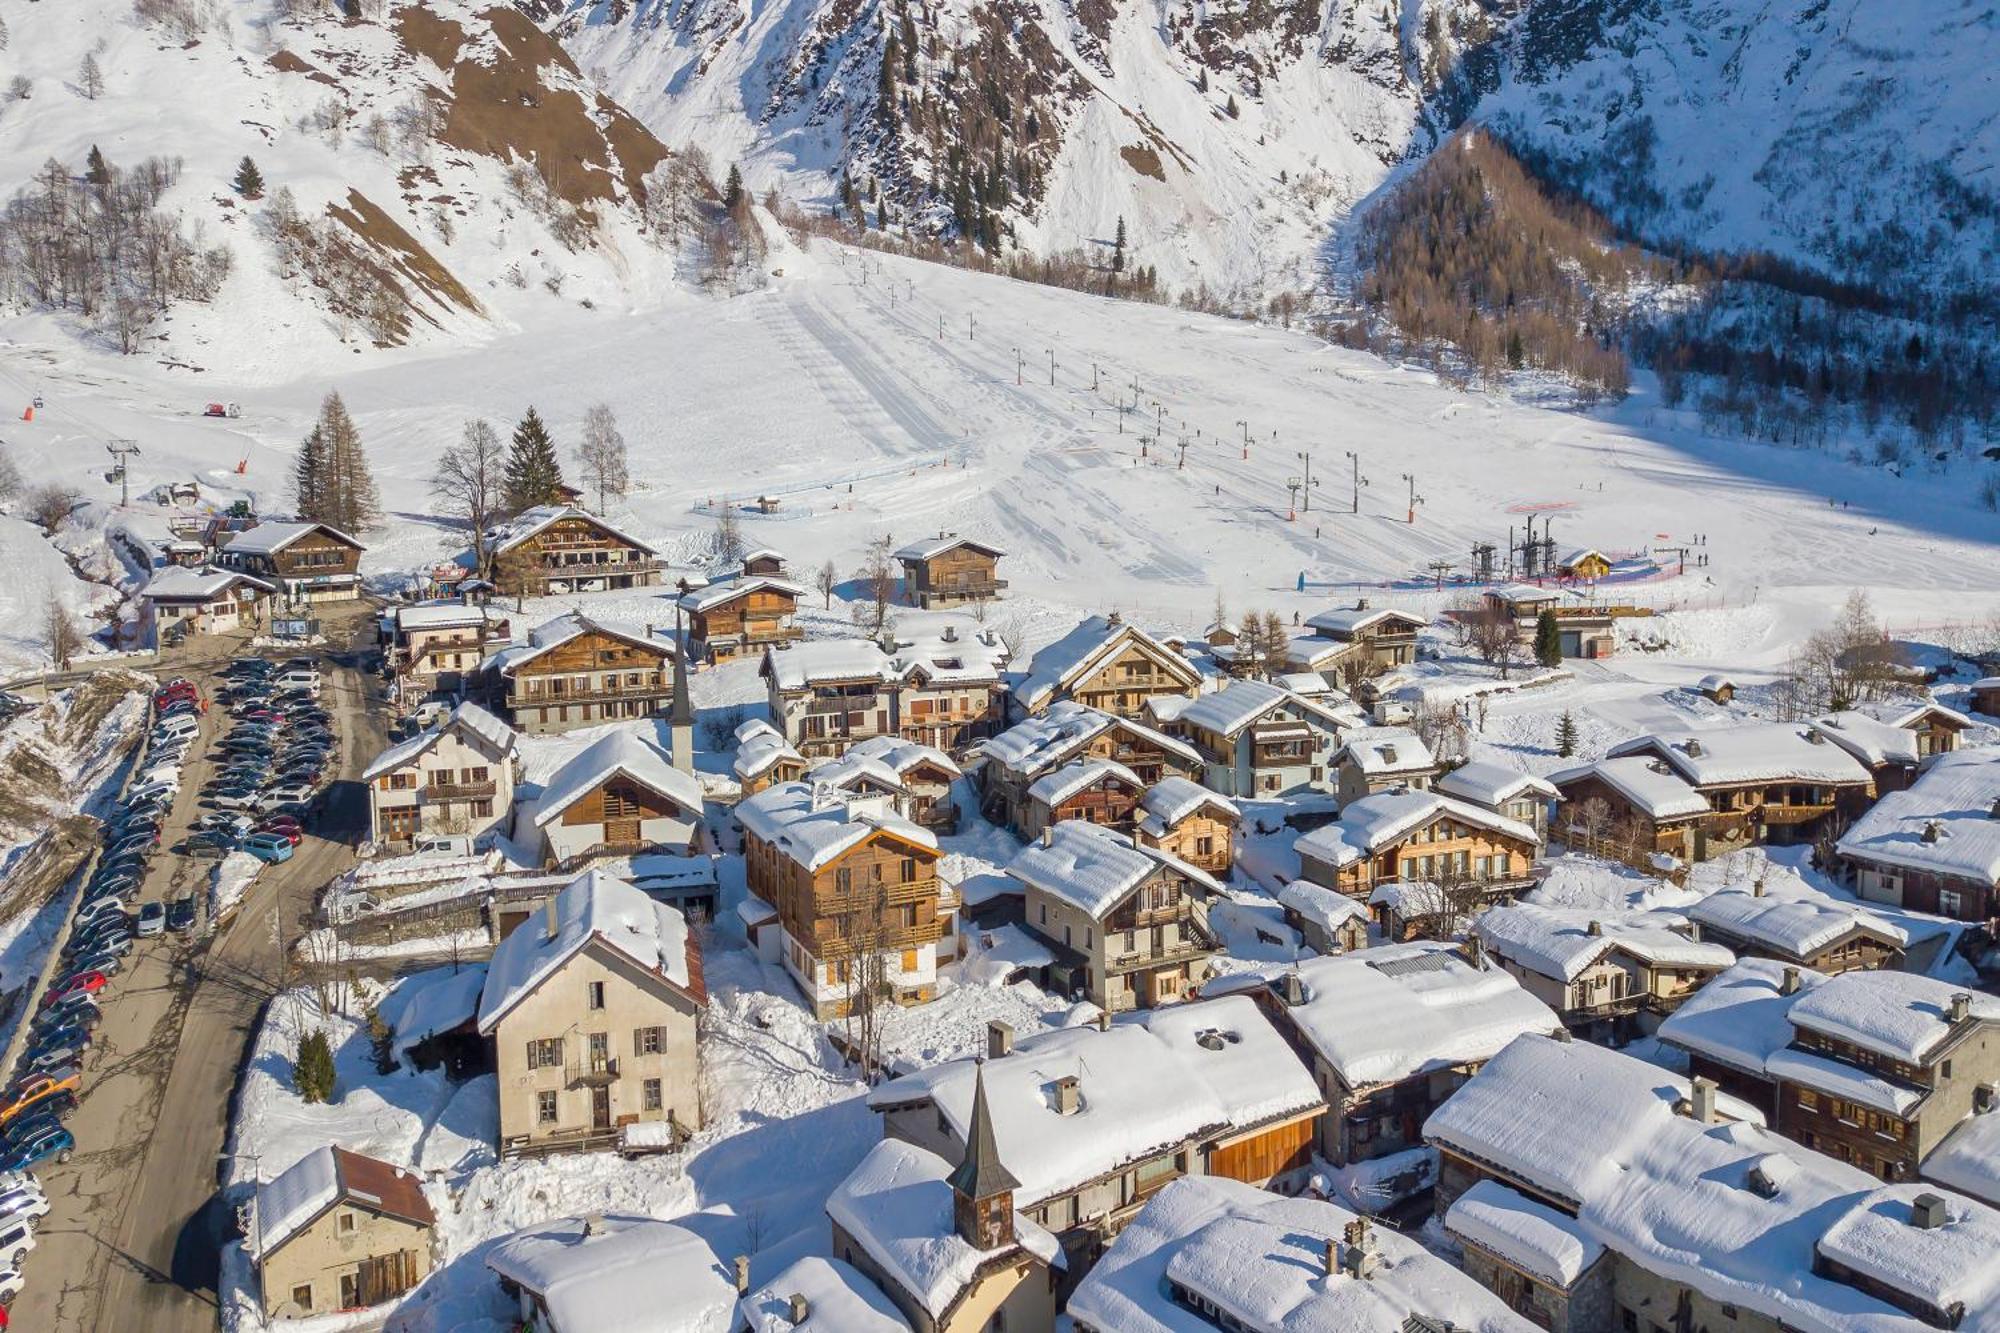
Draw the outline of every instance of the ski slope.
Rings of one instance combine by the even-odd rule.
[[[1641,393],[1614,413],[1591,416],[1443,389],[1429,376],[1296,333],[1032,286],[822,245],[772,255],[783,275],[764,292],[644,314],[568,313],[461,353],[416,349],[395,362],[329,368],[276,386],[203,376],[198,391],[168,367],[76,352],[30,321],[0,328],[0,392],[47,395],[36,422],[11,422],[5,438],[26,475],[59,477],[115,509],[116,488],[103,480],[104,436],[138,440],[132,492],[193,476],[218,500],[244,494],[265,511],[283,511],[288,463],[324,392],[338,387],[360,424],[390,519],[369,541],[364,570],[386,588],[455,551],[462,535],[436,516],[427,485],[438,455],[476,414],[506,431],[532,402],[568,452],[588,404],[610,402],[631,448],[634,488],[614,514],[683,562],[707,555],[718,498],[778,494],[779,513],[743,519],[749,541],[782,549],[802,574],[830,559],[849,572],[872,536],[903,542],[944,529],[1003,546],[1018,614],[1047,622],[1112,606],[1166,629],[1200,630],[1220,590],[1230,608],[1305,612],[1362,594],[1439,606],[1450,596],[1408,590],[1438,558],[1466,568],[1474,541],[1505,543],[1527,508],[1553,506],[1556,544],[1626,552],[1705,539],[1710,566],[1619,593],[1654,607],[1761,608],[1750,641],[1719,643],[1773,657],[1856,586],[1870,588],[1893,626],[1982,619],[2000,605],[1995,518],[1946,477],[1900,479],[1814,453],[1703,439]],[[1290,520],[1288,486],[1311,451],[1313,506]],[[195,413],[211,397],[241,400],[240,420],[206,421]],[[665,599],[647,596],[633,618],[670,617]],[[1366,479],[1354,514],[1348,450]],[[1410,523],[1407,474],[1421,500]]]

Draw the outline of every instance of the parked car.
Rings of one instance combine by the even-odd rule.
[[[178,933],[183,933],[192,929],[196,923],[196,898],[191,892],[176,897],[168,907],[167,926],[169,930]]]
[[[255,833],[244,840],[243,850],[267,863],[280,863],[290,860],[293,854],[293,843],[278,833]]]
[[[261,791],[253,786],[232,786],[219,791],[214,795],[213,802],[219,808],[235,810],[255,810],[261,806],[263,796]]]
[[[104,923],[122,925],[127,924],[126,917],[114,898],[104,897],[93,900],[78,908],[74,918],[75,928],[81,929],[94,923]]]
[[[32,1222],[46,1216],[50,1209],[49,1202],[44,1191],[37,1185],[24,1184],[0,1191],[0,1227],[18,1221]]]
[[[234,835],[218,830],[206,830],[191,834],[181,845],[182,854],[192,858],[208,858],[219,859],[228,855],[237,848],[237,840]]]
[[[0,1225],[0,1261],[18,1272],[27,1254],[36,1247],[33,1231],[27,1219],[18,1218]],[[63,1131],[57,1126],[57,1131],[67,1137],[67,1131]],[[66,1154],[61,1160],[67,1160]]]
[[[296,820],[289,817],[280,817],[262,822],[255,832],[283,838],[295,848],[302,842],[303,831]]]
[[[179,794],[180,787],[178,781],[163,781],[144,784],[128,794],[132,801],[149,801],[156,796],[161,797],[169,802]]]
[[[297,804],[302,805],[310,803],[316,792],[312,785],[299,781],[293,781],[272,788],[260,803],[260,808],[269,809]]]
[[[137,934],[142,937],[158,936],[165,931],[166,909],[164,904],[158,901],[153,901],[145,904],[140,910],[137,921]]]
[[[77,972],[65,976],[57,980],[46,994],[41,1007],[46,1008],[72,994],[93,994],[103,988],[107,979],[102,973],[88,972]]]
[[[38,1127],[33,1135],[8,1143],[0,1152],[0,1169],[25,1170],[41,1162],[52,1158],[59,1163],[67,1163],[74,1153],[75,1141],[70,1132],[58,1123],[50,1121]],[[20,1256],[33,1247],[32,1231],[23,1225],[19,1228],[0,1231],[0,1255],[13,1261],[12,1266],[18,1269]],[[17,1249],[8,1248],[10,1244],[19,1244],[19,1237],[27,1241]]]

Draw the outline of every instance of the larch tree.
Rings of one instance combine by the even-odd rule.
[[[537,506],[560,502],[563,482],[554,442],[538,413],[531,405],[513,433],[505,467],[504,502],[509,511],[517,513]]]
[[[480,418],[466,421],[460,441],[442,454],[431,482],[431,494],[443,514],[464,524],[475,555],[476,574],[490,580],[492,556],[486,537],[487,531],[498,515],[503,499],[505,460],[499,437],[490,424]]]
[[[105,93],[105,85],[102,70],[93,53],[86,53],[80,64],[78,78],[79,87],[85,97],[90,100],[97,100]]]
[[[597,494],[597,511],[605,512],[608,497],[624,495],[629,484],[628,460],[625,442],[609,404],[597,403],[586,410],[577,451],[581,479]]]
[[[84,636],[74,616],[51,587],[47,594],[43,619],[43,635],[51,664],[58,670],[67,670],[76,653],[84,646]]]
[[[332,391],[323,402],[316,431],[322,435],[326,452],[326,489],[323,513],[308,516],[353,535],[378,525],[381,515],[380,503],[357,428],[338,393]]]

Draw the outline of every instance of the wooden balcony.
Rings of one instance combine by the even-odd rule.
[[[606,1086],[616,1081],[619,1076],[619,1062],[616,1057],[587,1057],[570,1063],[566,1069],[565,1085],[569,1088]]]
[[[484,781],[468,782],[440,782],[427,784],[421,789],[425,799],[432,801],[466,800],[490,798],[497,796],[498,786],[497,781],[489,779]]]
[[[621,683],[614,685],[598,685],[579,690],[533,690],[509,689],[505,703],[511,708],[525,706],[534,707],[552,705],[589,703],[609,700],[668,696],[672,688],[663,678],[636,685]]]

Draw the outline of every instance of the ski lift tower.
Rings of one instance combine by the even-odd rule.
[[[106,444],[107,450],[114,456],[115,462],[112,474],[118,481],[121,487],[121,508],[129,507],[129,479],[128,458],[137,455],[140,451],[135,441],[128,439],[115,439]]]

